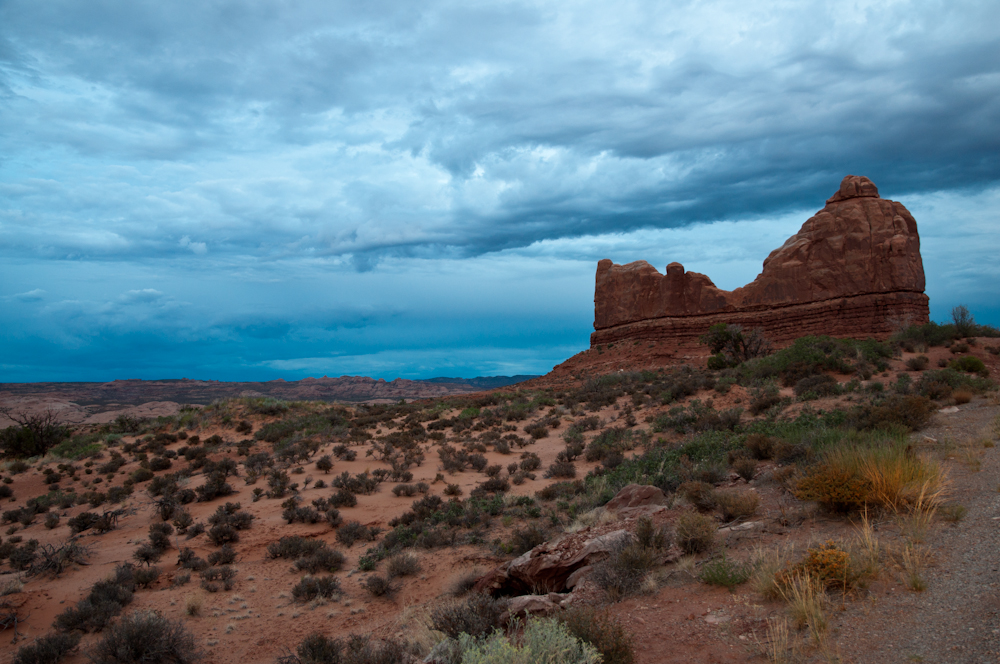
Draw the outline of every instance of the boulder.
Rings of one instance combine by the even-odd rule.
[[[550,595],[522,595],[511,599],[507,610],[501,618],[501,622],[505,623],[511,618],[525,618],[530,615],[544,617],[551,615],[561,610],[558,600],[551,597]]]
[[[567,582],[578,569],[591,565],[608,557],[614,548],[633,539],[633,535],[625,530],[617,530],[598,536],[591,536],[587,533],[567,535],[557,540],[541,544],[517,558],[490,571],[479,580],[475,587],[475,591],[507,595],[522,595],[542,589],[548,592],[561,592],[568,588]]]
[[[627,508],[634,508],[655,505],[663,505],[667,503],[666,497],[662,490],[654,486],[631,484],[624,487],[604,506],[607,511],[617,511]]]

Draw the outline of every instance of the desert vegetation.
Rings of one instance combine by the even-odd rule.
[[[297,644],[281,642],[266,656],[286,662],[378,662],[434,652],[440,661],[520,661],[557,646],[569,661],[634,662],[633,635],[605,608],[655,594],[674,583],[736,589],[785,608],[764,627],[776,636],[824,647],[832,597],[848,602],[889,573],[915,593],[925,586],[922,534],[939,523],[961,523],[962,507],[949,502],[949,463],[975,470],[976,450],[918,436],[939,409],[994,398],[993,353],[972,338],[993,333],[958,314],[953,324],[910,327],[886,342],[806,337],[777,352],[754,330],[712,328],[704,338],[714,358],[708,368],[686,365],[585,377],[568,385],[505,390],[409,403],[347,406],[246,397],[185,409],[175,416],[144,420],[124,417],[104,425],[68,429],[51,419],[18,418],[0,437],[5,458],[0,476],[1,557],[14,594],[46,582],[77,583],[79,595],[58,613],[48,634],[22,646],[15,662],[58,661],[74,652],[110,662],[144,630],[186,662],[243,629],[235,617],[221,634],[205,628],[227,614],[249,620],[265,591],[280,599],[268,620],[279,626],[289,613],[327,611],[337,630],[314,634]],[[586,600],[546,617],[507,613],[509,599],[478,584],[492,568],[565,537],[583,540],[625,530],[573,592]],[[767,523],[787,531],[815,512],[839,533],[824,541],[752,550],[739,545],[739,534]],[[662,497],[655,509],[623,518],[607,505],[630,484],[656,488]],[[356,629],[362,609],[390,625],[404,603],[420,605],[423,617],[405,629],[381,632]],[[124,536],[133,543],[115,566],[94,553]],[[900,535],[890,544],[879,539],[889,526]],[[100,567],[101,573],[85,583],[73,581]]]

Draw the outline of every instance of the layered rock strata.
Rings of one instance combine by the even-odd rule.
[[[706,275],[686,271],[680,263],[669,264],[664,275],[644,260],[619,266],[606,259],[598,263],[595,294],[595,331],[591,336],[591,346],[626,341],[666,341],[680,348],[698,346],[697,338],[717,322],[763,328],[767,337],[780,346],[808,334],[858,338],[886,338],[904,323],[921,324],[930,320],[916,220],[901,203],[880,198],[876,186],[866,177],[847,176],[823,209],[804,223],[801,230],[768,256],[758,277],[746,286],[730,291],[720,290]]]

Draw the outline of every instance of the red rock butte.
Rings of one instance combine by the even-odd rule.
[[[591,336],[591,346],[626,341],[667,342],[679,349],[698,347],[697,337],[719,322],[761,328],[778,347],[806,335],[885,339],[903,324],[925,324],[930,318],[916,220],[901,203],[880,198],[876,187],[867,177],[848,176],[843,179],[838,192],[828,199],[825,207],[805,222],[800,230],[766,258],[762,271],[752,283],[732,291],[719,290],[706,275],[686,271],[680,263],[668,264],[665,275],[643,260],[620,266],[605,258],[597,264],[594,331]]]

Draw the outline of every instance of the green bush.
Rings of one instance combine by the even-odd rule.
[[[752,566],[744,563],[740,563],[729,560],[723,552],[723,555],[704,564],[699,574],[699,579],[706,584],[732,588],[747,581],[752,573]]]
[[[990,374],[982,360],[972,355],[967,355],[954,359],[949,362],[949,368],[966,373],[975,373],[985,378]]]
[[[480,641],[465,633],[458,638],[462,653],[461,664],[524,664],[537,662],[541,664],[598,664],[603,660],[594,646],[583,642],[572,635],[564,624],[554,619],[528,619],[519,645],[514,645],[500,632],[495,632],[484,640]]]

